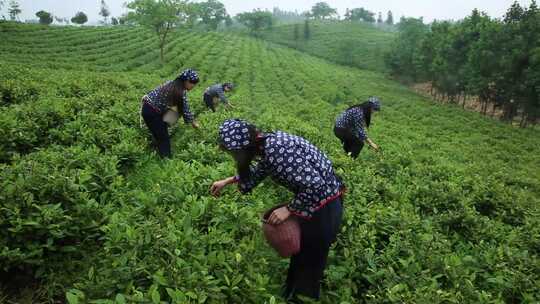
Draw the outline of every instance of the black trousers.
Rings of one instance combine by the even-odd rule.
[[[362,149],[365,143],[357,137],[353,135],[351,131],[347,129],[335,127],[334,130],[335,135],[340,139],[343,145],[344,151],[347,153],[351,153],[351,157],[357,158]]]
[[[156,147],[160,157],[165,158],[171,158],[171,149],[170,140],[168,132],[168,127],[166,123],[162,120],[162,114],[158,112],[151,106],[144,102],[143,101],[142,110],[142,116],[153,137],[155,141]]]
[[[214,112],[216,111],[215,106],[213,100],[213,99],[210,95],[205,93],[203,96],[203,100],[206,106]]]
[[[299,295],[314,299],[319,299],[320,295],[320,286],[326,266],[330,246],[336,239],[341,224],[343,213],[342,199],[340,197],[326,205],[315,213],[313,217],[309,220],[300,219],[301,237],[301,248],[299,253],[291,257],[286,283],[285,294],[285,298],[292,303],[302,303],[298,298]]]

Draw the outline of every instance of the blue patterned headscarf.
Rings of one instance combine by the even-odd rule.
[[[253,144],[251,141],[251,136],[249,130],[250,124],[245,121],[238,119],[227,119],[219,128],[219,135],[221,144],[228,150],[240,150],[245,148]]]
[[[378,111],[380,111],[381,105],[381,103],[378,97],[376,97],[372,96],[368,98],[368,102],[371,106],[373,110]]]
[[[177,78],[181,80],[182,81],[188,81],[195,84],[199,82],[199,76],[197,72],[195,70],[191,69],[187,69],[183,71],[182,72]]]

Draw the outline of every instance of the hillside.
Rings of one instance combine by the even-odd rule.
[[[337,244],[332,248],[321,303],[424,303],[535,302],[540,300],[540,138],[534,130],[519,130],[453,106],[436,104],[378,73],[344,67],[271,43],[230,34],[177,32],[166,48],[166,65],[161,66],[155,36],[138,28],[118,27],[101,28],[47,27],[0,23],[0,112],[0,227],[0,266],[4,271],[0,287],[0,298],[24,304],[57,299],[78,303],[102,299],[97,303],[283,303],[279,295],[288,265],[265,244],[260,229],[260,214],[266,209],[292,196],[269,180],[245,197],[230,188],[218,200],[207,193],[213,180],[235,173],[231,158],[217,149],[217,127],[225,118],[242,117],[265,129],[277,129],[304,136],[328,154],[348,187],[345,219]],[[203,81],[188,96],[202,128],[198,131],[183,125],[173,132],[173,160],[160,160],[147,145],[147,130],[139,128],[139,100],[143,94],[187,66],[198,69]],[[377,94],[383,101],[382,112],[374,116],[369,134],[384,150],[378,154],[366,149],[356,161],[346,157],[332,131],[333,120],[349,103]],[[233,111],[203,112],[202,91],[209,85],[226,79],[239,85],[230,98],[236,106]]]
[[[263,34],[263,38],[270,41],[300,50],[309,54],[341,64],[376,71],[385,71],[384,56],[396,34],[388,29],[377,28],[376,26],[368,24],[353,22],[334,22],[330,21],[322,22],[310,21],[309,25],[310,33],[310,39],[304,39],[304,34],[305,24],[300,24],[296,25],[290,24],[277,26]],[[295,27],[298,27],[299,35],[299,39],[295,41]]]

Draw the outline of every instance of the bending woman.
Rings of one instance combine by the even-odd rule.
[[[269,224],[278,225],[291,216],[297,217],[301,230],[301,248],[299,253],[291,257],[286,284],[285,295],[286,299],[294,299],[299,295],[319,299],[320,285],[326,265],[330,244],[335,241],[342,220],[342,196],[343,184],[336,175],[331,162],[323,152],[303,138],[280,131],[263,133],[254,126],[242,120],[232,119],[224,122],[219,128],[220,144],[221,148],[231,154],[237,165],[238,175],[214,182],[210,192],[216,197],[225,186],[236,183],[242,193],[248,193],[268,176],[294,193],[294,197],[287,206],[276,209],[268,218]],[[258,162],[254,166],[250,164],[257,158]]]
[[[190,110],[186,92],[191,90],[200,81],[197,73],[190,69],[186,69],[177,78],[162,85],[161,85],[142,97],[141,115],[152,135],[158,152],[161,157],[166,158],[171,157],[171,153],[170,140],[168,132],[168,126],[164,119],[165,113],[172,107],[177,107],[179,112],[181,113],[186,124],[190,124],[195,128],[199,127]]]
[[[216,111],[216,104],[215,99],[219,98],[220,102],[224,104],[228,108],[232,106],[225,95],[225,92],[231,92],[234,88],[234,84],[226,82],[222,84],[220,83],[211,86],[206,89],[203,95],[203,100],[206,106],[214,112]]]
[[[371,121],[371,117],[374,111],[380,111],[380,100],[376,97],[370,97],[367,101],[361,104],[353,105],[339,115],[336,120],[334,130],[335,135],[341,140],[344,149],[346,153],[350,154],[352,158],[357,158],[364,145],[365,140],[373,149],[378,150],[379,148],[366,134],[365,127],[369,128]]]

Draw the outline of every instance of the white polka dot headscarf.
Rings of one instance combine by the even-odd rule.
[[[221,144],[228,150],[238,150],[243,149],[253,144],[251,141],[251,136],[249,130],[252,125],[243,120],[237,119],[227,119],[219,128],[219,135]]]
[[[197,72],[195,70],[191,69],[187,69],[181,72],[181,73],[177,78],[181,80],[182,81],[188,81],[195,84],[199,82],[199,76]]]
[[[379,98],[377,97],[372,96],[368,98],[368,102],[375,111],[380,111],[381,104]]]

